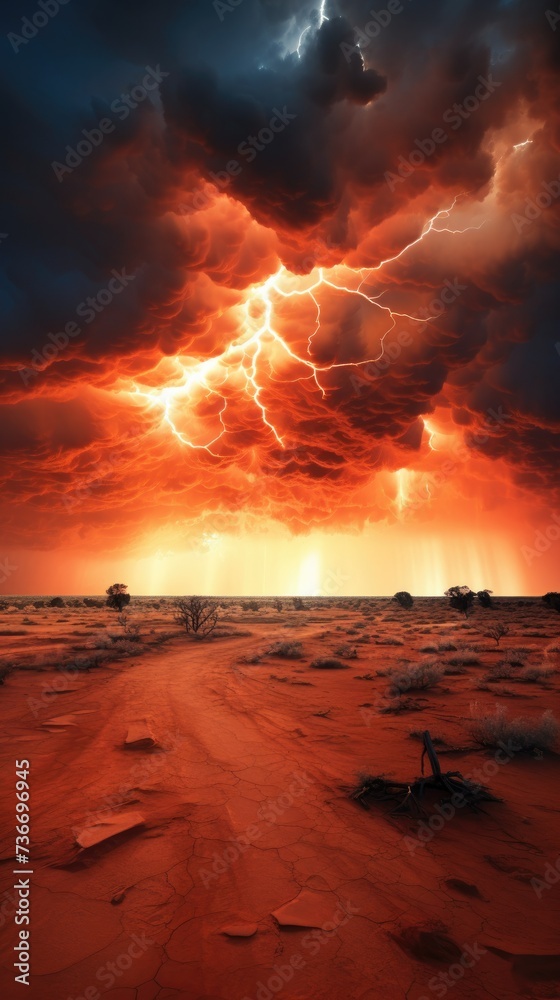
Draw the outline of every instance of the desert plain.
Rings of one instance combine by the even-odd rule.
[[[102,601],[67,598],[52,608],[48,598],[9,598],[0,612],[2,741],[0,894],[1,996],[39,1000],[392,1000],[550,998],[560,996],[560,758],[554,719],[559,717],[560,616],[539,599],[496,598],[492,609],[474,608],[468,618],[452,609],[444,598],[419,598],[408,611],[389,599],[306,598],[298,611],[290,599],[222,599],[217,631],[205,641],[186,635],[173,620],[173,599],[131,598],[126,630]],[[430,732],[442,768],[489,788],[498,801],[483,801],[477,809],[427,793],[418,812],[388,800],[360,802],[351,796],[369,774],[409,783],[421,774],[422,734]],[[28,763],[30,848],[29,925],[15,924],[21,897],[15,888],[16,763]],[[29,926],[30,986],[14,981],[19,927]],[[519,716],[533,721],[544,745],[499,740]],[[498,621],[509,630],[497,640],[488,631]],[[496,744],[485,738],[496,719]]]

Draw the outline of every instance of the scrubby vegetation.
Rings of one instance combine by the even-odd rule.
[[[474,601],[475,593],[467,586],[454,586],[445,591],[445,595],[449,600],[451,608],[459,611],[467,617]]]
[[[411,690],[422,690],[431,688],[438,684],[444,674],[444,668],[439,662],[429,660],[413,665],[405,665],[395,668],[389,672],[389,691],[391,695],[399,695]]]
[[[542,716],[533,718],[521,716],[510,718],[503,707],[498,707],[494,713],[474,715],[469,728],[472,736],[479,745],[495,749],[505,744],[517,748],[517,752],[525,752],[550,750],[557,742],[560,730],[558,722],[550,710],[544,712]]]
[[[413,599],[409,592],[402,591],[395,594],[393,598],[403,609],[408,610],[412,609],[414,603]]]
[[[303,658],[304,654],[302,643],[298,641],[284,641],[280,640],[275,642],[266,649],[266,655],[279,657],[289,659],[299,659]]]
[[[310,664],[311,667],[317,669],[324,669],[328,670],[337,669],[346,669],[348,665],[336,657],[321,657],[313,660]]]
[[[217,605],[212,601],[206,598],[194,596],[177,599],[174,603],[174,620],[185,629],[188,634],[192,634],[198,638],[205,638],[211,634],[218,624],[219,616]]]
[[[127,593],[128,588],[125,584],[117,583],[108,587],[106,591],[107,597],[106,605],[113,610],[115,610],[122,614],[124,607],[130,603],[130,594]]]

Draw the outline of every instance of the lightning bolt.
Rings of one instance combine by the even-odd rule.
[[[329,20],[325,13],[326,4],[327,0],[322,0],[319,10],[319,26],[320,28],[324,21]],[[301,47],[303,39],[306,33],[311,29],[312,25],[307,25],[300,34],[296,50],[298,55],[301,59]]]
[[[249,288],[242,309],[243,319],[241,335],[229,344],[221,354],[203,361],[178,356],[174,360],[176,379],[175,384],[155,388],[133,382],[132,389],[123,390],[154,408],[161,409],[162,419],[180,443],[194,450],[204,450],[215,457],[220,457],[212,448],[228,433],[225,421],[228,402],[222,391],[229,379],[240,378],[243,389],[258,409],[263,423],[281,447],[285,447],[284,439],[270,418],[262,396],[264,387],[259,379],[262,368],[267,365],[272,379],[270,352],[275,350],[307,371],[290,382],[313,381],[324,398],[328,394],[320,376],[335,369],[360,368],[378,361],[384,356],[386,339],[395,327],[398,318],[421,324],[435,320],[437,316],[421,317],[394,310],[379,301],[384,292],[369,295],[364,289],[371,276],[397,261],[432,234],[445,233],[459,234],[478,229],[484,224],[458,229],[437,226],[440,221],[448,219],[458,199],[457,195],[451,206],[438,211],[423,227],[420,235],[395,254],[372,267],[353,269],[345,265],[337,265],[329,269],[318,268],[305,278],[291,274],[283,265],[265,281]],[[376,356],[357,362],[337,362],[321,365],[312,360],[313,341],[321,328],[321,306],[316,293],[323,288],[362,300],[387,318],[387,327],[381,335],[379,352]],[[296,352],[278,332],[274,324],[275,303],[305,297],[314,304],[315,325],[307,340],[307,353],[303,355]],[[206,402],[216,399],[219,405],[218,413],[219,429],[211,439],[198,443],[178,428],[175,415],[178,406],[184,401],[191,409],[197,396]],[[305,283],[303,287],[289,287],[294,280]]]

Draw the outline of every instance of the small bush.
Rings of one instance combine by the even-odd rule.
[[[457,667],[464,667],[480,664],[480,659],[476,651],[468,647],[459,651],[454,655],[448,658],[447,662],[450,666]]]
[[[396,637],[387,637],[385,638],[379,638],[375,640],[377,645],[388,646],[404,646],[404,640]]]
[[[513,664],[506,662],[500,662],[491,668],[483,679],[491,683],[501,680],[510,679],[515,676],[515,668]]]
[[[100,653],[92,653],[87,656],[82,656],[76,657],[71,661],[65,663],[57,664],[56,669],[65,672],[85,672],[100,667],[108,658],[107,654]]]
[[[346,669],[348,665],[341,660],[333,657],[323,657],[315,659],[311,662],[310,667],[317,669]]]
[[[521,670],[517,677],[518,680],[525,683],[538,683],[550,681],[556,672],[555,668],[549,667],[527,666]]]
[[[276,656],[288,659],[301,659],[304,655],[302,643],[297,641],[283,641],[279,640],[266,649],[266,655]]]
[[[420,647],[420,652],[429,654],[430,653],[438,653],[438,646],[434,643],[429,643],[431,644],[426,644]]]
[[[400,667],[391,672],[389,690],[391,695],[399,695],[411,690],[421,690],[431,688],[438,684],[444,674],[444,668],[436,661],[426,661],[406,667]]]
[[[390,701],[386,702],[379,710],[380,714],[399,714],[404,712],[421,711],[423,710],[423,706],[415,699],[406,697],[404,698],[399,696],[394,698]]]
[[[508,663],[514,666],[520,667],[525,666],[526,661],[531,652],[529,648],[526,647],[516,648],[504,651],[501,662]]]
[[[357,658],[357,651],[355,647],[348,645],[343,645],[334,650],[335,656],[340,657],[344,659],[353,659]]]
[[[473,718],[469,728],[472,736],[479,745],[492,748],[499,747],[505,743],[510,743],[520,751],[530,752],[537,750],[543,751],[551,749],[557,740],[560,728],[558,722],[550,710],[544,712],[540,718],[521,717],[509,718],[504,707],[498,707],[494,714],[486,714]]]
[[[8,663],[0,665],[0,686],[3,685],[6,679],[10,674],[14,672],[15,667],[12,663]]]

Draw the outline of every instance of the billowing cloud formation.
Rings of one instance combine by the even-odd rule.
[[[556,323],[560,195],[558,37],[544,6],[531,0],[403,3],[396,13],[372,16],[369,3],[342,1],[322,5],[287,2],[112,4],[92,0],[23,26],[19,14],[3,14],[10,52],[3,71],[5,159],[1,171],[7,206],[2,221],[2,339],[3,514],[12,538],[36,546],[101,539],[106,547],[164,525],[182,538],[274,518],[298,532],[313,528],[357,530],[368,520],[466,518],[472,506],[516,505],[523,512],[560,508],[557,491],[560,355]]]

